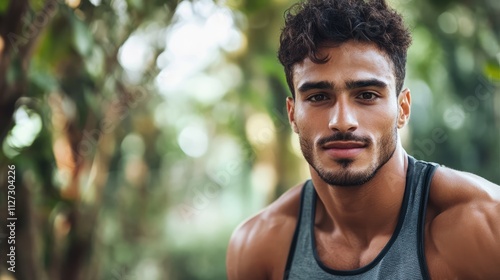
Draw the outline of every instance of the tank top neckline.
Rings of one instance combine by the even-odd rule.
[[[318,265],[327,273],[342,276],[362,274],[376,266],[384,257],[394,243],[397,238],[398,237],[404,222],[408,208],[408,202],[411,191],[411,187],[413,184],[413,169],[414,163],[412,158],[408,156],[408,164],[406,178],[405,189],[397,223],[390,239],[376,257],[368,264],[359,268],[351,270],[338,270],[329,267],[323,263],[317,253],[316,242],[314,232],[314,226],[316,209],[317,193],[311,181],[306,182],[312,190],[313,194],[312,204],[310,204],[312,208],[309,229],[314,258]]]

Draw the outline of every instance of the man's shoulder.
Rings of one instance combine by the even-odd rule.
[[[279,235],[277,231],[284,230],[282,229],[288,230],[292,229],[292,233],[295,228],[300,204],[300,199],[303,183],[290,189],[269,205],[258,213],[240,224],[233,233],[232,239],[242,239],[247,242],[264,242],[275,235]]]
[[[500,186],[476,175],[443,167],[438,167],[432,179],[430,192],[426,235],[429,239],[427,240],[438,261],[444,261],[450,270],[457,275],[475,278],[484,278],[500,276],[500,269],[498,265],[500,261]]]
[[[283,265],[283,269],[296,225],[300,203],[301,192],[303,183],[290,189],[268,206],[257,214],[240,224],[232,234],[227,253],[227,264],[228,274],[230,279],[242,279],[239,275],[249,273],[249,279],[265,278],[270,277],[269,271]]]
[[[431,182],[430,197],[432,203],[443,211],[458,205],[464,205],[479,202],[500,202],[500,186],[497,185],[481,177],[471,173],[460,171],[445,167],[440,166],[436,170]]]
[[[242,223],[240,226],[242,229],[246,229],[255,227],[273,227],[278,226],[284,222],[288,219],[296,219],[298,212],[300,204],[300,199],[302,188],[304,183],[295,186],[290,189],[283,194],[277,199],[257,214]]]

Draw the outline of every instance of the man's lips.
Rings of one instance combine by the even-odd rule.
[[[364,148],[367,146],[366,144],[362,142],[346,141],[335,141],[333,142],[329,142],[324,145],[323,146],[324,149],[353,149]]]
[[[363,149],[367,147],[367,144],[362,142],[348,141],[332,141],[334,142],[329,142],[322,146],[325,151],[331,156],[335,158],[352,158],[356,156],[361,153]]]

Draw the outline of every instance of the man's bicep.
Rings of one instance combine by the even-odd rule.
[[[492,202],[485,205],[485,221],[483,222],[484,226],[484,235],[487,236],[487,242],[484,246],[486,253],[483,257],[488,264],[487,271],[489,270],[488,277],[492,276],[495,279],[500,279],[500,214],[500,201],[496,200],[495,202]]]
[[[458,206],[437,217],[432,224],[431,228],[432,238],[440,255],[445,258],[447,263],[460,275],[468,275],[474,278],[481,278],[495,276],[500,276],[500,267],[497,266],[500,261],[500,222],[500,204],[497,202],[483,202],[481,203],[472,203]]]

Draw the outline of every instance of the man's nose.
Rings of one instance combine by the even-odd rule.
[[[331,110],[330,122],[329,123],[329,128],[334,131],[344,132],[352,132],[356,130],[358,125],[357,117],[354,108],[353,109],[354,104],[350,104],[349,100],[341,99],[339,98]]]

